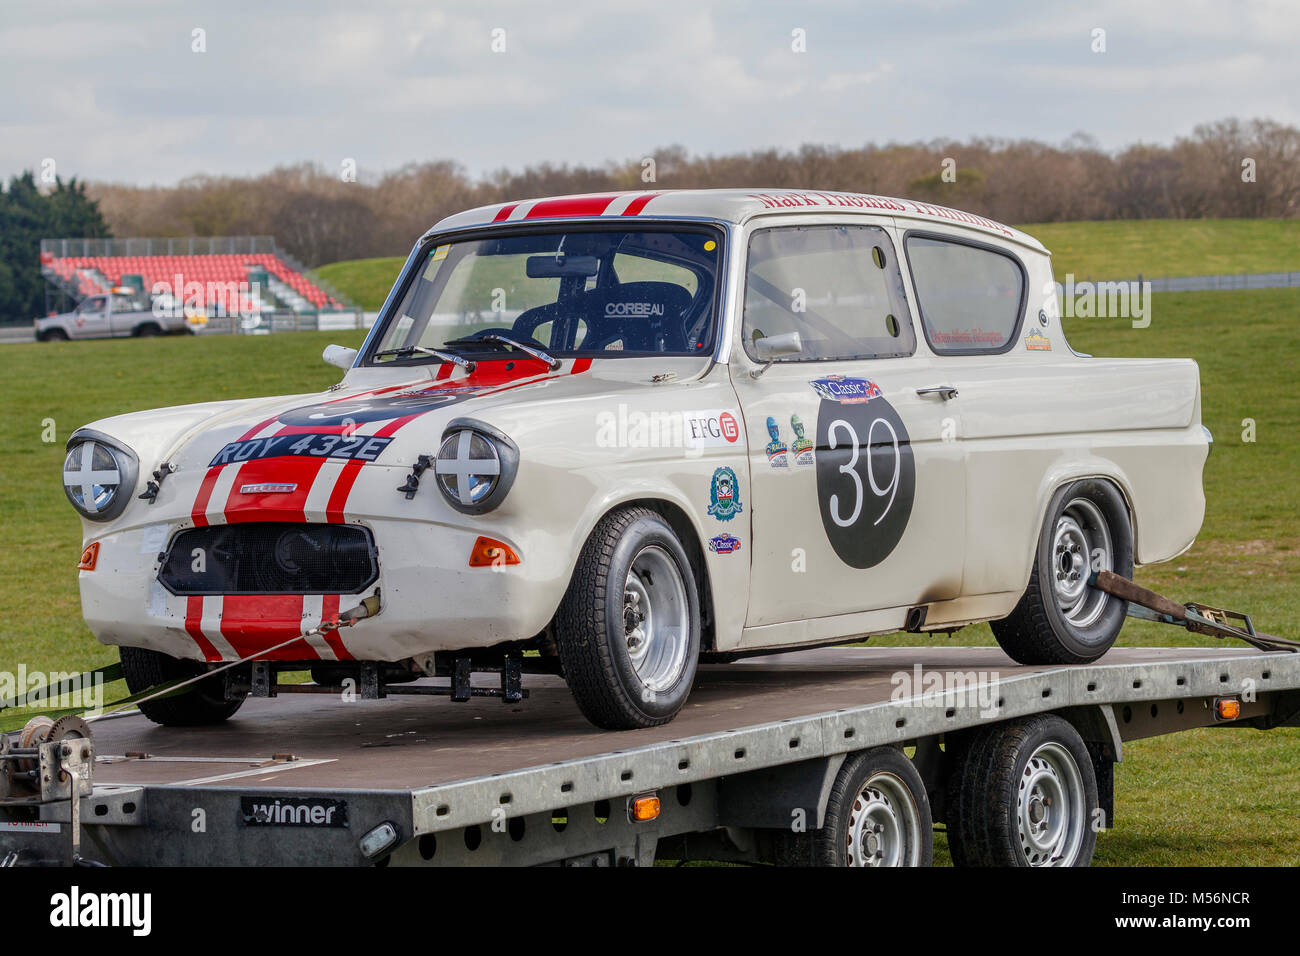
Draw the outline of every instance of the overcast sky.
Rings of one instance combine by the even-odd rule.
[[[475,174],[544,161],[590,164],[647,156],[654,147],[678,143],[698,155],[813,142],[840,146],[979,136],[1031,138],[1057,143],[1082,130],[1110,150],[1136,141],[1167,142],[1201,122],[1232,116],[1300,123],[1300,3],[1295,0],[1041,0],[966,4],[941,0],[712,3],[694,0],[520,2],[357,0],[181,2],[0,0],[0,176],[53,161],[63,177],[168,185],[188,175],[254,173],[307,159],[334,168],[354,158],[363,177],[413,161],[453,159]],[[1093,52],[1095,29],[1105,29],[1105,52]],[[198,29],[207,52],[193,52]],[[807,52],[794,52],[800,29]]]

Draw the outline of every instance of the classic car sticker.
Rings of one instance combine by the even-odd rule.
[[[792,415],[790,421],[795,437],[791,447],[791,452],[794,457],[796,466],[805,467],[813,465],[815,460],[814,453],[814,442],[806,437],[805,426],[797,413]]]
[[[823,527],[828,540],[838,557],[847,565],[861,569],[873,567],[889,556],[901,539],[910,518],[915,492],[915,467],[909,434],[900,416],[876,388],[876,396],[868,403],[823,398],[818,410],[815,466],[816,486]]]
[[[735,411],[724,409],[711,409],[713,410],[682,411],[684,444],[689,448],[722,447],[732,447],[737,445],[741,436],[739,421]]]
[[[214,457],[208,467],[268,458],[297,456],[335,458],[371,462],[375,461],[393,439],[359,434],[345,435],[333,433],[309,433],[305,434],[281,434],[228,443]]]
[[[774,417],[768,416],[767,421],[767,428],[771,440],[766,446],[766,454],[770,465],[774,468],[789,468],[789,463],[787,453],[788,449],[786,443],[780,440],[779,427]]]
[[[1032,329],[1025,338],[1026,349],[1036,351],[1051,351],[1051,346],[1050,339],[1036,329]]]
[[[710,504],[706,513],[722,521],[728,521],[744,511],[740,496],[739,482],[734,471],[729,467],[716,468],[713,474],[710,487]]]
[[[831,375],[809,383],[822,399],[844,404],[853,404],[864,403],[880,396],[881,392],[878,386],[869,380],[836,375]]]
[[[722,555],[730,554],[741,550],[742,544],[739,539],[727,533],[723,533],[710,539],[708,545],[710,552]]]

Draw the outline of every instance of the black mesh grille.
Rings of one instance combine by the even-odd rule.
[[[347,594],[360,592],[374,582],[378,575],[374,544],[369,529],[348,525],[259,522],[186,529],[174,538],[158,578],[171,593],[201,595],[234,594]]]

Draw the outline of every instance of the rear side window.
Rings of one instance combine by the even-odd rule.
[[[743,342],[749,356],[756,359],[753,343],[759,338],[795,331],[801,336],[802,352],[777,360],[786,362],[864,359],[912,355],[916,345],[899,268],[888,234],[880,227],[861,225],[828,225],[805,227],[779,227],[756,232],[750,240],[744,305]]]
[[[1002,352],[1011,347],[1024,309],[1026,286],[1025,273],[1019,262],[1009,255],[990,248],[931,236],[911,235],[904,240],[924,332],[931,347],[938,354],[974,354]]]

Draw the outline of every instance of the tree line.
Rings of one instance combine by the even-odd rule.
[[[249,177],[195,175],[169,187],[74,181],[39,187],[30,172],[13,177],[0,195],[0,320],[25,321],[43,312],[43,285],[38,266],[39,239],[60,237],[158,237],[270,235],[308,267],[346,259],[405,254],[417,237],[443,216],[478,205],[546,195],[610,190],[727,187],[768,187],[876,193],[944,204],[1014,225],[1073,220],[1228,217],[1295,217],[1300,214],[1300,129],[1268,120],[1225,120],[1202,125],[1168,145],[1135,144],[1117,152],[1106,152],[1089,135],[1077,134],[1058,146],[1032,140],[970,139],[841,148],[815,145],[712,156],[693,155],[681,145],[657,149],[643,156],[591,166],[542,163],[474,178],[453,160],[438,159],[373,174],[304,163]]]
[[[255,177],[194,176],[168,188],[92,183],[88,187],[116,236],[188,236],[268,234],[308,266],[347,259],[404,254],[420,234],[442,217],[475,205],[563,193],[632,189],[727,187],[778,187],[875,193],[941,203],[1011,224],[1072,220],[1227,217],[1293,217],[1300,214],[1300,129],[1266,120],[1230,120],[1201,125],[1169,145],[1137,144],[1110,154],[1082,133],[1057,146],[1035,141],[982,139],[845,148],[806,145],[790,151],[771,149],[717,156],[694,156],[681,146],[668,146],[628,160],[590,166],[543,163],[474,178],[451,160],[426,161],[345,182],[344,172],[312,163],[279,168]]]

